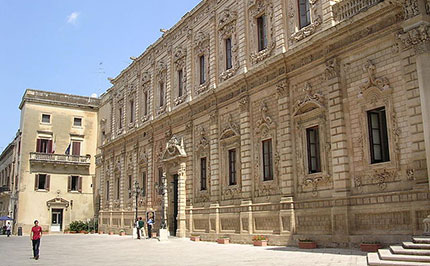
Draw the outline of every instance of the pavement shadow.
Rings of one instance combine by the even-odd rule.
[[[359,250],[351,249],[346,249],[330,248],[326,248],[306,249],[302,249],[295,247],[269,247],[265,249],[268,250],[277,251],[288,252],[292,252],[313,253],[324,253],[331,254],[348,255],[352,255],[365,256],[368,254],[365,252],[363,252]]]

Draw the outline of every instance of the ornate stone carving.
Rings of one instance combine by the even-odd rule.
[[[233,116],[230,114],[228,117],[228,121],[226,126],[225,126],[221,132],[220,136],[220,140],[221,140],[233,137],[240,137],[240,128],[233,120]]]
[[[288,93],[289,83],[288,79],[283,79],[279,81],[276,86],[277,91],[277,95],[278,99],[287,95]]]
[[[173,135],[171,139],[167,142],[166,147],[163,153],[162,158],[163,161],[169,161],[181,158],[186,158],[187,154],[186,155],[185,148],[183,138],[180,138],[174,135]]]
[[[175,48],[174,55],[174,64],[177,75],[179,75],[179,70],[182,70],[182,95],[176,97],[174,101],[175,105],[178,105],[182,103],[187,99],[188,95],[187,80],[187,76],[186,59],[187,53],[186,49],[182,48],[182,46],[179,46]],[[178,77],[174,80],[176,80],[175,84],[179,87],[179,77]]]
[[[305,106],[309,104],[313,104],[317,107],[324,107],[322,94],[318,92],[314,93],[311,84],[308,82],[306,82],[304,87],[303,90],[306,94],[305,95],[302,99],[297,100],[294,106],[294,115],[299,114],[301,109]]]
[[[221,82],[226,80],[234,76],[239,68],[238,51],[237,25],[237,12],[229,9],[224,9],[220,14],[220,18],[218,23],[219,41],[219,47],[225,47],[225,40],[229,37],[231,41],[232,65],[230,69],[226,69],[226,54],[225,56],[226,49],[219,49],[219,58],[223,59],[219,61],[219,65],[221,72],[219,78]]]
[[[299,41],[315,33],[318,28],[322,23],[322,18],[319,16],[317,16],[310,25],[306,26],[291,35],[291,39],[297,41]]]
[[[260,62],[271,56],[276,46],[273,29],[274,29],[273,4],[271,0],[249,0],[249,15],[250,23],[249,21],[251,35],[250,36],[251,50],[252,52],[250,56],[251,62],[255,64]],[[263,14],[266,16],[267,22],[267,30],[266,28],[267,36],[267,47],[259,52],[258,50],[257,41],[258,37],[257,30],[257,25],[256,21],[258,17]]]
[[[198,140],[196,144],[196,152],[197,152],[208,149],[209,147],[209,140],[207,136],[205,128],[202,126],[200,126],[198,130]]]
[[[327,60],[325,63],[326,68],[324,74],[325,72],[325,79],[328,80],[335,78],[339,76],[339,67],[338,60],[335,58],[334,58]]]
[[[367,78],[363,85],[360,87],[361,89],[360,95],[363,95],[368,89],[373,88],[377,88],[381,90],[382,91],[389,89],[389,84],[388,79],[384,78],[376,78],[375,72],[376,68],[376,66],[370,61],[369,61],[364,65],[363,66],[363,70],[368,73],[367,74]]]
[[[417,0],[403,0],[404,19],[406,20],[416,16],[420,14],[420,13]]]
[[[242,97],[239,101],[239,106],[241,111],[244,112],[249,111],[249,97],[247,96]]]
[[[421,25],[415,28],[408,30],[407,32],[403,31],[398,34],[398,37],[406,47],[414,46],[425,42],[429,41],[430,37],[430,28],[428,25],[422,24]]]
[[[197,84],[195,91],[197,95],[201,94],[207,91],[209,87],[209,73],[210,75],[209,68],[210,46],[210,36],[208,33],[202,32],[198,32],[196,36],[194,41],[196,58],[195,59],[195,64],[196,66],[200,66],[200,56],[204,56],[205,65],[204,63],[205,78],[205,82],[201,83],[200,76],[199,74],[194,76],[196,79],[195,84]]]

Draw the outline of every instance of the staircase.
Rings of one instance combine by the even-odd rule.
[[[403,242],[402,246],[391,246],[387,249],[379,249],[377,253],[368,253],[367,258],[368,265],[372,266],[381,265],[386,266],[390,265],[419,266],[425,265],[430,266],[430,236],[428,237],[413,237],[411,242]]]

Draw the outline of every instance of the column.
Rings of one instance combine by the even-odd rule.
[[[219,157],[219,139],[218,116],[218,110],[213,110],[210,116],[209,139],[210,137],[210,202],[218,202],[220,198],[220,187],[221,185],[220,180]]]
[[[178,223],[177,236],[183,239],[186,235],[186,216],[185,212],[186,206],[186,191],[185,187],[186,179],[186,162],[182,162],[180,165],[180,168],[178,172],[178,210],[177,225]]]

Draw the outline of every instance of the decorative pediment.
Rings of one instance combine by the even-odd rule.
[[[270,131],[276,127],[274,122],[272,118],[268,115],[268,108],[266,103],[262,102],[260,109],[261,114],[261,118],[256,122],[256,133],[262,136],[262,137],[266,137],[270,135]]]
[[[166,76],[167,66],[164,61],[159,61],[157,65],[156,71],[158,79],[159,80],[164,80],[165,76]]]
[[[142,76],[142,81],[143,87],[147,82],[148,84],[151,80],[151,76],[148,72],[144,72]]]
[[[323,99],[323,98],[322,94],[318,93],[319,92],[314,93],[311,86],[309,82],[306,82],[303,91],[307,94],[301,99],[297,100],[297,101],[294,106],[294,110],[293,114],[295,115],[299,115],[310,111],[316,109],[320,108],[324,108]]]
[[[139,160],[140,164],[144,164],[148,162],[148,156],[145,149],[143,148],[141,148],[139,154]]]
[[[230,138],[236,137],[240,137],[240,133],[239,126],[235,123],[233,122],[233,118],[231,114],[230,113],[228,120],[228,122],[224,129],[222,131],[220,136],[220,140],[224,140]]]
[[[185,67],[185,63],[187,52],[186,48],[181,47],[183,46],[179,46],[175,48],[173,58],[174,56],[173,61],[177,69],[181,69],[181,68]]]
[[[361,90],[359,96],[363,96],[365,98],[373,98],[377,97],[377,98],[381,97],[384,92],[390,92],[391,90],[390,88],[388,79],[384,77],[385,78],[376,78],[375,72],[376,68],[374,64],[370,61],[369,61],[364,65],[363,66],[363,70],[367,73],[367,77],[364,83],[360,88]]]
[[[48,209],[50,209],[52,207],[62,207],[67,209],[70,206],[69,201],[66,200],[62,198],[58,197],[51,199],[46,202]]]
[[[221,31],[225,31],[227,27],[225,27],[231,24],[231,23],[236,21],[237,19],[237,13],[236,11],[232,11],[229,9],[224,9],[220,14],[220,18],[218,24],[218,30]]]
[[[209,141],[206,132],[205,128],[202,125],[199,130],[198,137],[198,141],[196,145],[196,152],[199,152],[205,150],[209,148]]]
[[[162,155],[162,161],[165,162],[177,159],[186,158],[187,156],[185,150],[183,138],[180,138],[174,135],[171,139],[167,142],[166,147]]]
[[[207,33],[203,32],[198,32],[196,35],[194,42],[196,47],[203,47],[207,45],[208,45],[210,37],[211,36]]]

